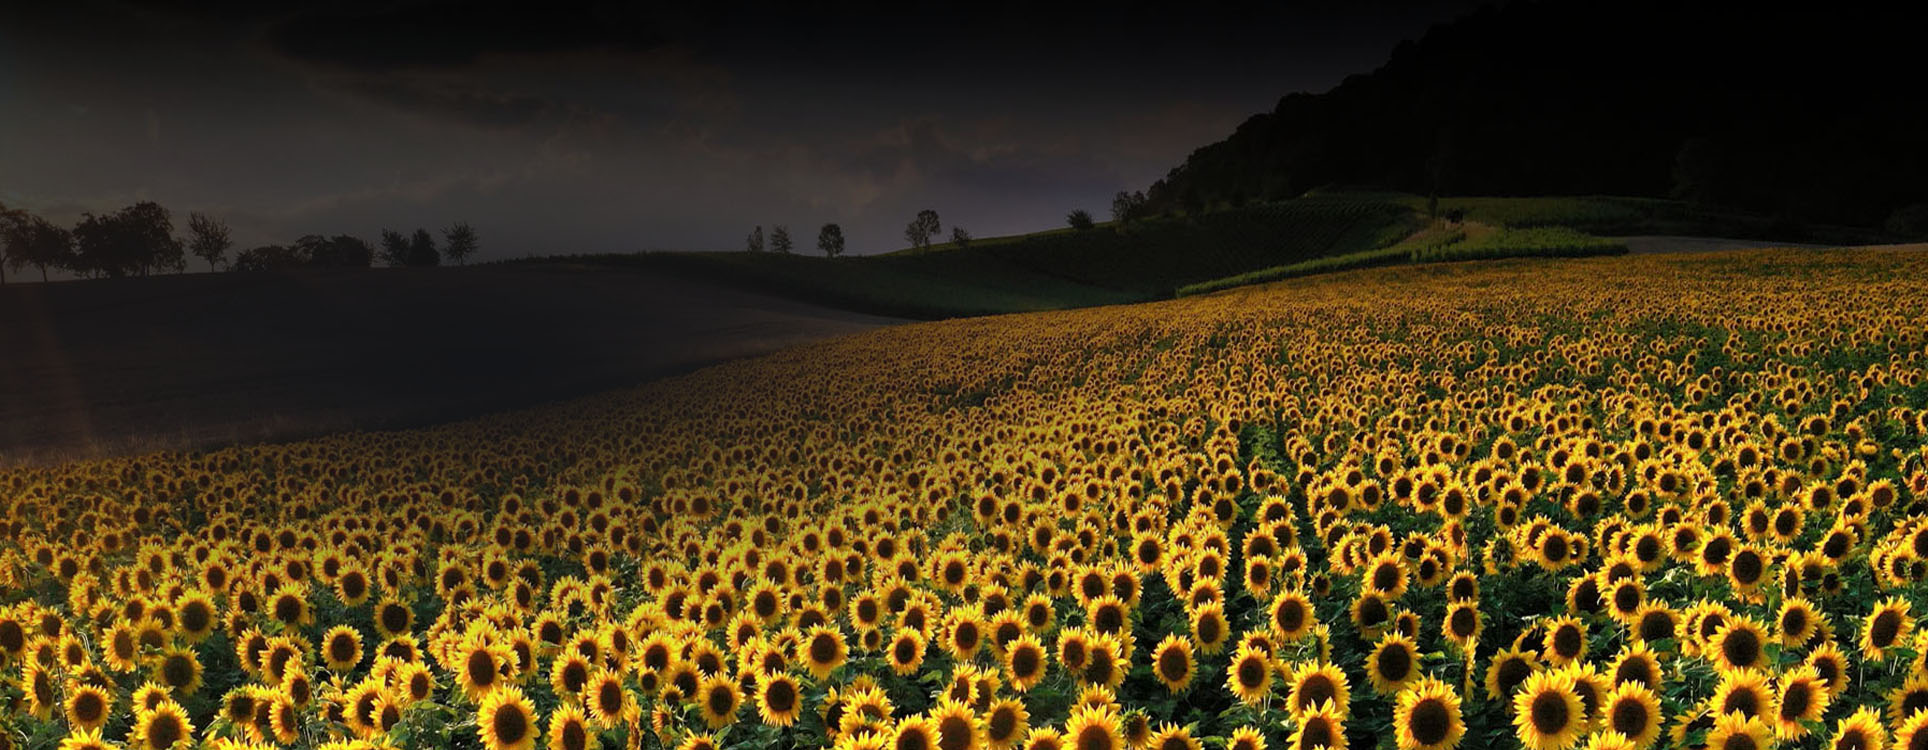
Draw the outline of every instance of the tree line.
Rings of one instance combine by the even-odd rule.
[[[0,206],[0,285],[29,267],[38,271],[42,281],[48,280],[50,271],[62,271],[86,278],[111,278],[185,272],[189,255],[202,259],[211,270],[256,271],[304,267],[368,268],[378,261],[390,267],[440,266],[444,260],[464,264],[480,248],[476,231],[463,221],[442,230],[440,242],[429,230],[417,228],[412,234],[383,229],[378,247],[354,235],[305,235],[288,244],[269,244],[235,251],[228,224],[202,212],[189,213],[185,236],[176,236],[172,212],[155,202],[144,201],[101,216],[87,212],[70,228],[24,210]]]

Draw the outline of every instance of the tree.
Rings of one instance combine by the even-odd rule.
[[[232,246],[229,229],[226,224],[205,214],[194,212],[189,216],[189,238],[187,244],[192,254],[208,262],[211,270],[220,270],[220,266],[225,260],[226,253]]]
[[[73,239],[69,231],[43,218],[17,211],[0,218],[0,251],[4,251],[5,265],[17,272],[28,266],[37,267],[44,283],[47,279],[48,266],[62,268],[73,262]],[[4,281],[4,273],[0,273],[0,281]]]
[[[1111,215],[1113,220],[1120,223],[1125,223],[1138,218],[1143,214],[1146,204],[1146,197],[1142,191],[1131,193],[1120,191],[1114,195],[1111,206]]]
[[[465,222],[458,222],[444,231],[445,244],[443,253],[458,263],[465,265],[466,259],[476,251],[478,246],[476,232]]]
[[[441,255],[437,248],[433,236],[425,229],[418,228],[414,233],[410,241],[408,256],[408,265],[420,267],[431,267],[439,265],[441,260]]]
[[[932,238],[941,233],[941,222],[936,211],[929,209],[924,209],[919,212],[910,224],[906,227],[905,236],[914,248],[926,249],[930,246]]]
[[[973,238],[970,232],[961,226],[953,225],[953,230],[951,240],[952,244],[958,249],[966,249]]]
[[[775,252],[785,254],[791,254],[794,248],[794,244],[786,225],[778,225],[773,228],[770,237],[770,247]]]
[[[842,254],[845,248],[845,239],[840,226],[835,223],[829,223],[822,226],[817,242],[818,248],[828,257],[836,257]]]
[[[1093,228],[1094,224],[1093,218],[1089,212],[1083,209],[1077,209],[1068,214],[1066,219],[1069,226],[1078,230],[1087,230]]]
[[[381,233],[381,247],[380,258],[387,267],[399,267],[407,265],[410,253],[410,247],[408,238],[399,232],[383,229]]]
[[[86,213],[73,232],[78,256],[75,271],[117,277],[138,273],[144,275],[156,268],[183,268],[185,264],[182,243],[173,236],[170,216],[166,209],[153,202],[141,202],[104,217]]]
[[[755,253],[764,251],[765,247],[764,233],[761,225],[757,225],[748,236],[746,244],[746,251]]]
[[[326,238],[318,235],[307,235],[296,241],[293,250],[298,257],[298,264],[319,267],[364,268],[371,266],[374,256],[374,249],[366,242],[353,236],[341,235]]]
[[[0,285],[6,284],[5,268],[10,261],[16,263],[11,245],[10,239],[17,223],[24,219],[25,212],[6,208],[5,203],[0,203]]]
[[[230,268],[235,272],[254,272],[294,268],[306,264],[307,259],[300,248],[302,241],[321,241],[319,236],[311,235],[298,240],[296,246],[268,245],[243,250],[237,253]]]

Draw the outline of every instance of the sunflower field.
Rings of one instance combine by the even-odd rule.
[[[851,750],[1330,750],[1928,749],[1928,434],[1928,256],[1895,251],[1741,253],[1453,264],[1355,272],[1151,304],[960,320],[883,329],[573,402],[434,428],[0,470],[0,748],[843,748]]]

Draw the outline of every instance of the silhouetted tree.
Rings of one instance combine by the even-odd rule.
[[[75,271],[117,277],[138,273],[144,275],[156,268],[180,268],[185,266],[182,245],[172,234],[171,220],[166,209],[153,202],[141,202],[105,217],[86,213],[73,231],[78,257]]]
[[[5,269],[9,262],[13,262],[13,253],[8,240],[11,236],[16,224],[24,218],[25,212],[7,208],[4,203],[0,201],[0,285],[4,285],[6,281]]]
[[[925,249],[929,247],[933,238],[941,232],[941,222],[937,213],[929,208],[919,211],[911,223],[906,227],[905,236],[914,248]]]
[[[770,237],[770,245],[772,250],[777,253],[788,254],[792,253],[794,249],[794,244],[786,225],[778,225],[773,228]]]
[[[269,245],[246,249],[237,253],[231,265],[231,270],[237,272],[253,272],[294,268],[307,264],[307,257],[299,248],[300,240],[296,247],[277,245]],[[301,239],[320,241],[320,236],[311,235]]]
[[[828,257],[836,257],[842,254],[845,248],[845,238],[840,226],[835,223],[829,223],[822,226],[820,230],[817,242],[818,248]]]
[[[192,254],[208,262],[211,270],[218,270],[232,244],[229,228],[225,223],[205,214],[197,212],[189,214],[189,236],[187,244]]]
[[[1114,221],[1124,223],[1137,219],[1142,215],[1146,202],[1146,197],[1142,191],[1129,193],[1124,191],[1120,191],[1115,194],[1111,204],[1111,214]]]
[[[973,238],[970,232],[961,226],[953,225],[953,230],[951,238],[951,243],[958,249],[966,249]]]
[[[368,243],[358,238],[346,235],[337,235],[333,237],[324,237],[317,235],[308,235],[297,240],[292,249],[299,258],[300,264],[317,267],[365,268],[371,266],[374,256],[374,250]]]
[[[43,281],[47,280],[47,267],[63,268],[73,263],[73,239],[69,231],[41,217],[17,211],[0,218],[0,250],[4,251],[5,265],[17,272],[31,265],[39,270]],[[0,281],[4,281],[4,273],[0,273]]]
[[[1083,209],[1077,209],[1068,214],[1066,219],[1069,226],[1078,230],[1086,230],[1091,229],[1094,225],[1094,221],[1090,213]]]
[[[384,265],[391,267],[400,267],[408,265],[410,246],[408,238],[399,232],[383,228],[381,232],[381,250],[379,256]]]
[[[473,229],[465,222],[458,222],[444,231],[444,254],[461,265],[465,265],[466,259],[476,251],[478,247],[477,236]]]
[[[746,251],[755,253],[764,251],[765,247],[765,242],[763,228],[758,224],[747,237],[746,246]]]
[[[437,248],[434,238],[426,229],[418,228],[411,237],[408,256],[408,265],[422,267],[428,267],[439,266],[441,259],[441,254]]]

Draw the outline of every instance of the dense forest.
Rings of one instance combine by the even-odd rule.
[[[1172,211],[1291,196],[1326,185],[1370,186],[1446,195],[1606,194],[1685,198],[1699,208],[1744,210],[1812,222],[1918,230],[1928,191],[1928,99],[1918,94],[1923,69],[1913,26],[1892,9],[1820,14],[1802,6],[1692,0],[1637,0],[1612,4],[1516,1],[1483,8],[1398,47],[1387,64],[1322,93],[1285,95],[1272,112],[1254,115],[1223,141],[1204,146],[1147,191],[1150,210]]]

